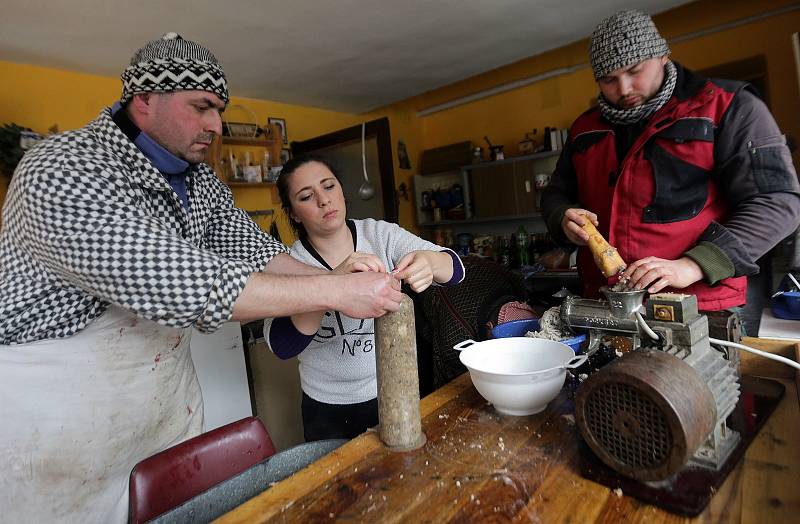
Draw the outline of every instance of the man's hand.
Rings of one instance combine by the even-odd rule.
[[[333,274],[342,275],[364,272],[385,273],[382,262],[373,255],[355,252],[333,270]],[[313,312],[291,315],[292,322],[299,331],[307,335],[312,335],[319,330],[324,311]],[[370,305],[368,300],[366,305],[367,309],[359,309],[365,307],[354,302],[346,302],[348,306],[356,306],[352,313],[345,307],[338,309],[352,318],[370,318],[380,316],[389,311],[393,311],[392,293],[390,291],[390,299],[388,305],[382,303],[378,300],[375,311],[379,313],[374,315],[368,313]],[[327,293],[338,295],[339,291],[335,287],[332,291],[328,289]],[[381,286],[377,286],[379,294],[382,290]],[[347,288],[351,288],[351,284],[346,284]],[[374,298],[379,299],[379,295]],[[366,315],[361,317],[362,313]]]
[[[682,289],[702,279],[703,273],[699,265],[690,258],[685,257],[675,260],[670,260],[654,257],[647,257],[630,264],[620,277],[621,281],[628,279],[627,286],[632,289],[646,289],[650,293],[656,293],[667,287]]]
[[[428,255],[435,253],[428,251],[412,251],[401,258],[393,272],[395,277],[406,281],[414,292],[421,292],[428,288],[434,280],[434,273],[433,262]]]
[[[562,229],[567,238],[574,244],[581,246],[586,246],[589,239],[589,235],[582,227],[587,219],[591,220],[595,226],[599,225],[596,214],[584,209],[578,208],[571,208],[566,210],[561,222]]]
[[[332,271],[336,274],[341,274],[341,275],[358,272],[372,272],[385,273],[386,269],[380,259],[376,256],[372,254],[360,252],[353,252]]]
[[[333,294],[333,308],[353,318],[377,318],[388,312],[399,310],[402,295],[400,281],[389,273],[362,272],[341,276],[332,276],[331,280],[334,285],[329,292]]]

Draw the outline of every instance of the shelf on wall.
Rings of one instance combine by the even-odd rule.
[[[230,148],[240,146],[265,149],[269,152],[270,158],[274,160],[280,158],[281,145],[280,141],[271,137],[279,136],[280,131],[275,124],[270,124],[268,134],[255,137],[249,136],[244,137],[234,136],[224,136],[216,135],[206,154],[205,162],[212,168],[220,179],[229,186],[235,186],[240,187],[249,186],[254,187],[275,185],[270,183],[259,183],[237,182],[225,180],[230,170],[228,169],[223,169],[224,164],[223,159],[223,147]]]
[[[521,161],[543,159],[560,155],[562,150],[558,150],[541,152],[532,154],[507,158],[495,161],[487,161],[463,166],[462,169],[467,171],[495,165],[509,164]]]
[[[253,146],[258,146],[262,147],[273,144],[274,140],[270,138],[260,137],[239,137],[223,136],[221,139],[223,144],[228,145]]]

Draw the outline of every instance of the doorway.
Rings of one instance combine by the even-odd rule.
[[[750,84],[754,87],[759,96],[769,108],[769,98],[766,57],[763,55],[757,55],[752,57],[722,64],[699,71],[697,72],[702,76],[708,78],[722,78],[732,80],[744,81]]]
[[[379,219],[396,223],[398,218],[398,206],[396,201],[389,120],[386,117],[366,122],[364,129],[366,168],[368,178],[375,187],[374,197],[364,200],[359,195],[359,189],[364,181],[364,169],[362,165],[362,125],[357,125],[303,141],[296,141],[291,143],[292,156],[314,153],[322,157],[335,167],[340,178],[347,204],[347,217],[356,219],[367,218]]]

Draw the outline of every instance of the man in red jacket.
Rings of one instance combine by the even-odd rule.
[[[580,245],[579,267],[587,296],[595,296],[599,287],[611,283],[598,271],[586,246],[587,236],[580,226],[591,219],[629,265],[621,277],[629,279],[629,286],[654,292],[675,290],[696,295],[701,310],[721,310],[745,304],[747,276],[758,273],[757,260],[800,224],[800,188],[785,139],[766,106],[745,83],[703,78],[669,59],[669,48],[648,15],[639,11],[623,11],[602,21],[591,35],[590,62],[600,90],[598,104],[575,120],[551,181],[542,198],[542,210],[550,232],[558,239]]]

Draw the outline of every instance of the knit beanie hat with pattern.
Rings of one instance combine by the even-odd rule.
[[[670,50],[666,41],[661,35],[649,15],[637,10],[625,10],[605,19],[598,24],[591,36],[590,51],[590,62],[596,80],[618,69],[653,58],[669,55]]]
[[[175,33],[167,33],[162,38],[149,42],[133,55],[130,64],[121,75],[123,86],[121,101],[124,104],[136,94],[148,92],[169,92],[183,90],[199,90],[214,93],[227,103],[228,99],[228,91],[226,79],[223,71],[214,55],[202,45],[184,39]]]

